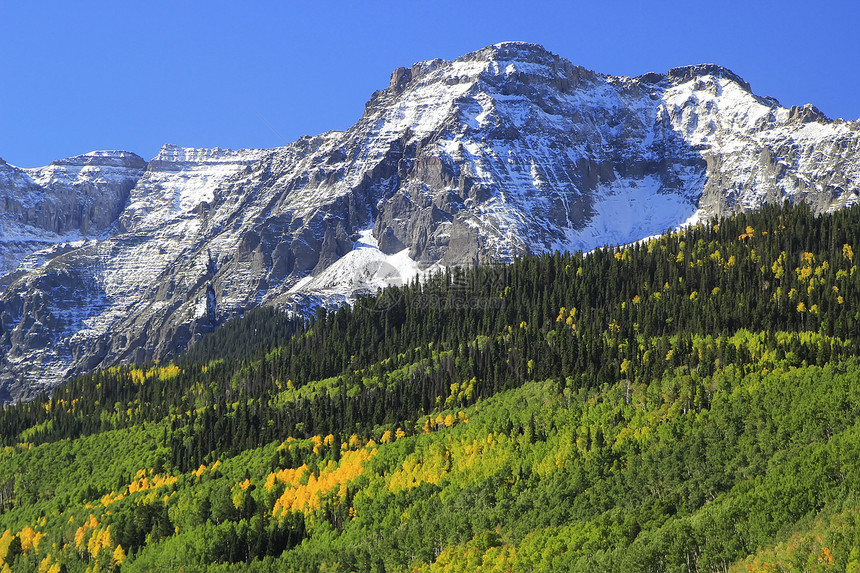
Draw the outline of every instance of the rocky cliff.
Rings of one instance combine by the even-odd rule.
[[[394,71],[387,88],[373,94],[361,119],[349,130],[303,138],[285,147],[269,150],[202,150],[166,146],[149,164],[130,154],[108,152],[69,159],[70,166],[101,158],[105,166],[90,165],[91,191],[67,192],[43,183],[34,172],[0,164],[0,197],[10,206],[3,220],[34,230],[34,244],[16,251],[4,228],[0,257],[5,262],[0,311],[0,399],[24,398],[73,374],[120,361],[143,361],[170,355],[231,316],[261,304],[274,304],[300,312],[317,304],[346,302],[356,295],[445,266],[509,260],[518,255],[556,249],[591,249],[604,244],[625,243],[706,218],[755,208],[769,201],[806,201],[819,213],[858,201],[860,124],[828,119],[811,106],[785,109],[776,100],[755,95],[748,84],[730,71],[715,65],[689,66],[632,78],[607,76],[576,66],[534,44],[507,43],[491,46],[450,62],[437,59]],[[90,208],[89,196],[110,198]],[[98,187],[99,178],[124,183]],[[58,205],[54,213],[34,205]],[[70,215],[65,205],[83,205]]]
[[[57,248],[68,249],[83,240],[98,238],[113,225],[125,206],[129,192],[144,171],[147,162],[135,154],[121,151],[101,151],[56,161],[47,167],[35,169],[19,169],[0,160],[0,291],[8,285],[12,278],[9,274],[24,263],[19,271],[32,269],[57,253]],[[23,263],[29,255],[50,247],[56,247],[44,255]]]

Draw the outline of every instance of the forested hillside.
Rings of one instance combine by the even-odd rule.
[[[70,382],[37,400],[0,410],[0,569],[15,571],[285,571],[780,571],[860,571],[860,278],[854,258],[860,232],[860,206],[815,218],[806,207],[785,205],[706,224],[629,247],[522,258],[511,265],[443,273],[425,283],[390,289],[302,324],[270,310],[256,311],[221,328],[173,363],[111,368]]]

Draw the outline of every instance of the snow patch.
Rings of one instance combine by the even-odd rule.
[[[378,290],[391,286],[402,286],[416,279],[423,280],[443,268],[440,264],[435,264],[423,270],[418,263],[409,257],[409,248],[391,255],[386,254],[379,249],[377,240],[372,234],[372,228],[361,230],[353,249],[317,275],[304,277],[288,291],[291,295],[298,293],[316,295],[328,298],[341,297],[347,301],[353,301],[357,296],[374,293]]]
[[[618,245],[632,243],[644,237],[648,237],[698,221],[702,213],[692,204],[676,194],[661,194],[661,183],[657,178],[650,177],[640,180],[620,180],[599,189],[595,195],[597,199],[592,206],[593,214],[584,229],[565,229],[565,240],[552,245],[553,250],[586,252],[605,245]]]

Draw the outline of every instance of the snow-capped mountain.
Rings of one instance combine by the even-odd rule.
[[[827,119],[812,106],[785,109],[775,99],[756,96],[740,77],[716,65],[690,66],[628,79],[591,72],[532,44],[504,42],[450,61],[434,60],[395,70],[386,89],[373,94],[361,119],[347,131],[305,137],[286,147],[268,150],[205,150],[166,146],[148,163],[127,152],[99,152],[58,162],[38,171],[0,164],[0,197],[4,202],[0,252],[0,348],[0,399],[24,398],[75,373],[122,361],[144,361],[173,354],[225,319],[264,303],[301,310],[317,304],[344,302],[359,294],[446,266],[510,260],[518,255],[555,249],[591,249],[604,244],[626,243],[694,221],[788,199],[807,202],[819,213],[858,201],[860,168],[860,123]]]

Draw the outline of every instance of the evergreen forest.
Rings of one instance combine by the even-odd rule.
[[[169,362],[111,367],[70,381],[35,400],[0,409],[0,572],[201,571],[239,572],[646,571],[860,571],[860,280],[854,250],[860,248],[860,205],[816,217],[806,206],[785,204],[706,223],[628,246],[523,257],[510,264],[446,270],[421,283],[386,289],[342,309],[321,309],[306,321],[264,307],[233,320]]]

